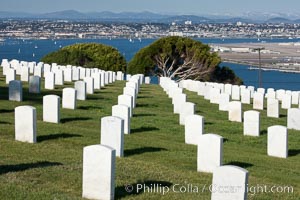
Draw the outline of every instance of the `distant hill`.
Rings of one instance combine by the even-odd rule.
[[[293,21],[286,18],[278,17],[274,17],[276,18],[271,18],[266,21],[268,23],[295,23]]]
[[[116,13],[107,11],[99,12],[91,12],[83,13],[78,11],[72,10],[63,10],[65,11],[49,12],[50,13],[35,14],[23,12],[14,12],[0,11],[0,19],[38,19],[59,20],[57,19],[66,20],[98,21],[109,22],[130,22],[134,23],[138,22],[161,23],[170,23],[175,22],[179,24],[183,23],[188,20],[192,21],[192,23],[235,23],[239,21],[246,23],[260,23],[264,22],[271,23],[300,23],[300,17],[298,20],[294,20],[283,17],[276,17],[282,15],[275,15],[268,14],[262,15],[266,17],[271,16],[277,16],[274,17],[263,19],[252,18],[254,14],[247,13],[249,14],[240,17],[232,16],[234,15],[226,16],[219,15],[209,16],[185,15],[173,15],[159,14],[146,11],[142,12],[124,12]]]
[[[66,11],[62,11],[47,13],[39,15],[36,15],[33,17],[37,18],[54,19],[88,19],[89,17],[89,16],[83,13],[73,10],[64,10]]]

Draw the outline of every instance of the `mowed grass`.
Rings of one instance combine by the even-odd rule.
[[[118,81],[99,90],[93,95],[88,95],[88,101],[78,101],[77,110],[61,109],[61,124],[55,124],[47,123],[42,121],[42,96],[49,94],[63,95],[60,87],[53,91],[43,90],[41,94],[28,94],[28,84],[23,84],[24,102],[8,102],[8,89],[1,70],[0,84],[0,199],[81,199],[82,191],[82,159],[83,147],[100,143],[100,117],[111,116],[111,106],[117,104],[117,96],[121,94],[125,85],[125,81]],[[134,115],[131,119],[131,135],[125,135],[125,157],[116,159],[115,199],[210,199],[209,187],[212,181],[212,174],[197,172],[197,146],[184,144],[184,126],[179,125],[179,116],[173,113],[171,101],[158,85],[143,85],[138,95],[137,106],[134,110]],[[218,134],[224,137],[224,156],[223,163],[243,167],[249,171],[249,186],[263,185],[272,186],[293,186],[294,193],[268,193],[248,194],[248,199],[299,199],[300,174],[299,170],[300,164],[300,131],[289,130],[289,142],[290,156],[286,159],[276,158],[267,156],[267,127],[273,125],[286,125],[286,111],[282,110],[280,119],[267,118],[265,110],[261,112],[261,127],[262,135],[258,137],[249,137],[243,136],[243,123],[228,122],[226,112],[218,111],[218,106],[210,103],[194,93],[185,91],[188,96],[188,101],[196,103],[196,113],[205,117],[205,132]],[[21,105],[31,105],[37,108],[37,144],[32,144],[14,141],[14,108]],[[141,184],[153,188],[149,190],[136,190]],[[133,191],[128,193],[125,189],[125,185],[133,185]],[[164,194],[161,188],[170,188],[170,191]],[[253,109],[244,104],[243,111]],[[72,82],[64,87],[74,87]]]

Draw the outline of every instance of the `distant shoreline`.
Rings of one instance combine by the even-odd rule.
[[[249,66],[248,69],[251,70],[259,70],[259,64],[257,63],[243,61],[227,59],[222,59],[222,62],[225,63],[229,63],[245,65]],[[286,68],[287,69],[282,69],[271,67],[273,66],[263,65],[262,63],[261,70],[266,71],[276,71],[288,73],[293,73],[300,74],[300,71],[298,71]]]

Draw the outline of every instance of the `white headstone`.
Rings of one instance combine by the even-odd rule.
[[[248,86],[247,89],[250,90],[250,94],[251,98],[253,98],[255,91],[255,87],[253,86]]]
[[[42,67],[40,64],[39,66],[35,66],[34,69],[34,76],[42,77]]]
[[[283,109],[287,109],[291,108],[292,102],[292,96],[291,94],[287,94],[287,93],[283,95],[282,98],[282,103],[281,108]]]
[[[137,93],[136,89],[132,87],[124,87],[123,90],[123,94],[125,95],[129,95],[133,97],[133,108],[137,107],[136,106],[136,103]]]
[[[91,69],[90,68],[86,68],[86,72],[85,77],[91,77]]]
[[[94,94],[94,79],[91,77],[85,77],[84,80],[86,83],[86,88],[87,94]]]
[[[199,115],[189,115],[191,116],[187,116],[185,120],[185,143],[188,144],[192,144],[197,145],[199,140],[199,138],[203,133],[204,135],[204,117],[203,117]]]
[[[283,95],[285,94],[285,90],[281,89],[277,90],[276,91],[276,98],[281,101],[282,101]]]
[[[44,68],[43,72],[44,76],[45,77],[47,73],[51,72],[51,66],[48,64],[44,64]]]
[[[210,91],[210,103],[217,104],[219,104],[221,91],[220,90],[219,88],[212,88]]]
[[[180,93],[176,93],[172,99],[173,99],[173,102],[174,108],[173,112],[179,114],[180,112],[181,107],[182,107],[181,105],[186,102],[186,94]]]
[[[63,89],[62,100],[62,108],[71,109],[76,109],[76,95],[77,97],[76,92],[77,92],[76,89],[72,88],[65,88]]]
[[[187,102],[183,103],[181,108],[180,110],[179,117],[179,121],[180,125],[184,125],[185,124],[185,120],[187,116],[192,115],[194,115],[195,111],[195,104],[190,102]]]
[[[276,97],[276,92],[273,90],[269,90],[266,95],[267,98],[271,98],[275,99]]]
[[[292,104],[294,105],[298,105],[299,103],[299,95],[300,93],[295,91],[293,91],[292,94]]]
[[[247,195],[248,175],[248,171],[242,168],[235,166],[225,165],[227,166],[222,166],[217,168],[213,171],[212,190],[211,196],[211,200],[247,200]]]
[[[214,134],[205,134],[201,136],[200,136],[198,140],[197,161],[197,171],[202,172],[208,172],[212,173],[216,168],[222,165],[223,155],[223,139],[221,136]]]
[[[94,89],[101,89],[101,74],[97,72],[96,73],[92,73],[92,77],[94,80]]]
[[[15,70],[11,68],[10,68],[6,70],[6,84],[9,84],[10,81],[15,80],[16,80],[16,70]]]
[[[64,83],[64,79],[63,70],[59,70],[61,69],[57,70],[53,73],[55,73],[55,85],[63,85]]]
[[[119,81],[124,80],[124,75],[122,71],[118,71],[117,74],[117,80],[121,80]]]
[[[255,92],[254,94],[253,101],[253,109],[262,110],[264,109],[264,94],[259,92]]]
[[[228,117],[229,121],[242,122],[242,106],[241,102],[237,101],[231,101],[230,103],[229,101],[228,110]]]
[[[29,82],[29,73],[30,75],[29,71],[29,67],[22,67],[21,70],[21,81],[28,82]]]
[[[250,104],[251,102],[251,91],[247,89],[244,89],[241,93],[241,103],[246,104]]]
[[[60,121],[60,97],[56,95],[45,95],[47,96],[43,96],[43,121],[53,123],[59,123]]]
[[[124,105],[116,105],[112,106],[112,116],[115,116],[123,119],[124,121],[124,133],[126,134],[130,134],[130,108],[128,106]]]
[[[118,98],[118,105],[125,105],[129,107],[130,113],[130,117],[134,116],[133,115],[133,97],[129,95],[119,95]]]
[[[64,73],[63,71],[64,77],[64,81],[68,82],[72,82],[72,69],[71,68],[68,68],[64,69]]]
[[[257,92],[263,94],[264,96],[265,92],[265,89],[263,88],[257,88]]]
[[[108,116],[110,117],[105,117],[101,118],[101,144],[109,146],[116,150],[116,156],[121,157],[123,157],[124,153],[124,120],[121,118],[114,116]]]
[[[36,110],[34,107],[30,106],[19,106],[15,108],[15,140],[23,142],[36,143]]]
[[[72,69],[72,79],[73,81],[77,81],[80,80],[80,76],[79,72],[80,74],[80,69],[76,67],[75,67],[73,68]]]
[[[226,93],[222,93],[220,96],[219,106],[219,110],[222,111],[228,111],[228,107],[230,100],[230,95]]]
[[[86,78],[86,69],[81,67],[79,69],[80,74],[79,72],[79,74],[80,78],[79,76],[80,79],[84,79],[85,76]]]
[[[109,84],[109,72],[104,72],[104,83],[105,85]]]
[[[51,72],[47,72],[45,75],[45,89],[47,89],[51,90],[55,89],[55,73]]]
[[[41,79],[41,77],[37,76],[30,76],[29,85],[29,93],[38,93],[36,94],[40,93]]]
[[[267,115],[268,117],[279,118],[279,100],[271,98],[268,98],[267,101]]]
[[[255,136],[259,136],[260,134],[260,113],[257,111],[249,110],[251,111],[245,111],[244,114],[244,124],[243,129],[244,135]]]
[[[273,156],[283,158],[287,158],[288,156],[288,135],[287,128],[283,126],[277,125],[276,125],[268,128],[268,149],[267,151],[269,156]]]
[[[87,85],[86,87],[86,82],[82,81],[76,81],[74,85],[75,88],[77,93],[76,96],[77,96],[77,100],[86,100],[86,93],[87,95],[86,89]]]
[[[23,99],[22,82],[17,80],[13,80],[9,82],[9,100],[12,101],[19,101],[19,102],[23,100]]]
[[[233,100],[240,100],[240,86],[236,85],[233,85],[232,88],[232,97],[231,95],[232,99]]]
[[[131,74],[126,74],[126,79],[127,81],[131,79]]]
[[[103,72],[100,72],[101,77],[100,84],[101,82],[101,87],[104,87],[105,85],[105,72],[101,71]]]
[[[292,109],[288,109],[287,124],[287,128],[291,129],[300,130],[300,109],[296,108],[290,108]]]
[[[145,84],[150,84],[151,82],[151,78],[149,77],[145,77]]]
[[[83,175],[82,182],[83,180],[82,191],[82,197],[84,198],[91,199],[112,200],[114,199],[115,183],[115,167],[116,151],[112,148],[107,146],[101,145],[93,145],[84,147],[83,152]]]

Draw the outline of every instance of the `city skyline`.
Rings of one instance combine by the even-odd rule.
[[[147,11],[164,14],[195,14],[199,15],[203,14],[216,15],[238,15],[250,12],[272,12],[289,14],[287,13],[300,13],[298,9],[300,6],[300,1],[296,0],[289,0],[276,2],[275,4],[273,0],[266,0],[262,1],[258,0],[246,1],[234,0],[220,1],[187,0],[183,1],[175,0],[154,0],[150,1],[132,0],[112,0],[108,1],[98,0],[50,0],[28,0],[24,1],[18,0],[2,0],[0,11],[7,11],[24,12],[33,13],[39,13],[52,12],[66,10],[76,10],[82,12],[99,12],[103,11],[120,12],[138,12]]]

